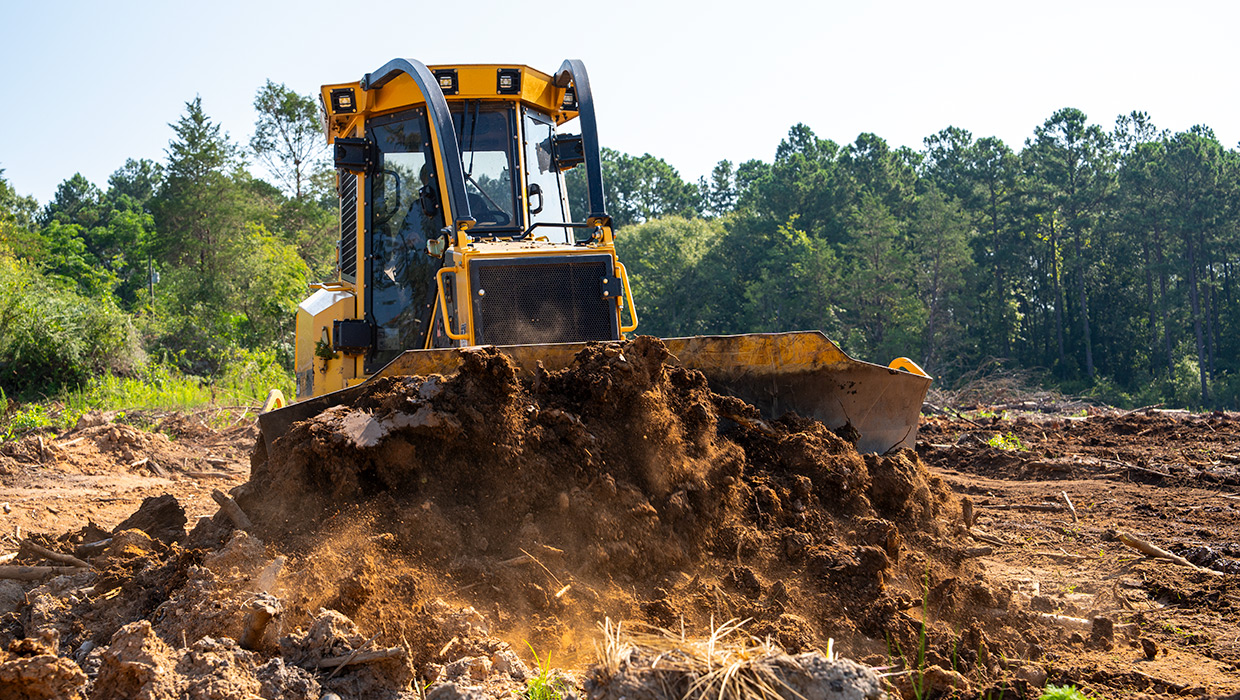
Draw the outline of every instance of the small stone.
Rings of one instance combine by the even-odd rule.
[[[492,667],[492,663],[490,659],[486,657],[477,657],[472,659],[469,668],[469,675],[471,679],[479,681],[486,679],[490,674]]]
[[[1091,637],[1095,639],[1100,639],[1111,640],[1114,636],[1114,624],[1112,620],[1104,617],[1096,617],[1092,619],[1091,630]]]
[[[1040,688],[1045,685],[1047,678],[1047,673],[1042,667],[1031,664],[1026,664],[1017,669],[1015,674],[1018,679],[1023,680],[1032,688]]]
[[[507,674],[514,680],[521,682],[525,682],[531,675],[529,669],[524,663],[514,652],[509,649],[501,649],[493,654],[490,658],[492,665],[497,671]]]
[[[1141,638],[1140,642],[1144,655],[1147,660],[1154,660],[1158,652],[1158,648],[1155,642],[1147,638]]]

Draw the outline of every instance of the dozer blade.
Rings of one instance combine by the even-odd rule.
[[[775,418],[789,411],[817,419],[834,430],[850,422],[859,434],[858,451],[883,453],[897,447],[914,447],[921,407],[932,380],[928,376],[851,359],[819,331],[781,333],[707,336],[662,339],[678,365],[703,372],[714,392],[735,396],[754,405],[766,416]],[[292,404],[259,417],[261,429],[268,446],[297,421],[307,419],[332,406],[352,402],[365,391],[364,384]],[[451,374],[461,365],[459,348],[406,351],[371,377],[442,374]],[[547,371],[565,368],[588,343],[501,346],[497,348],[511,357],[522,371],[532,375],[540,360]]]

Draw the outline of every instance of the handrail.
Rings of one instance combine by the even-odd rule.
[[[469,340],[469,335],[468,328],[465,334],[456,334],[450,326],[447,311],[443,280],[444,273],[451,272],[459,275],[460,269],[456,267],[442,267],[436,272],[437,292],[437,297],[439,302],[440,312],[440,316],[445,330],[445,334],[451,339],[456,340]]]
[[[622,281],[628,308],[632,324],[626,327],[621,321],[620,331],[622,334],[634,331],[638,325],[638,318],[635,305],[633,300],[626,268],[623,264],[617,261],[616,266],[620,273],[620,277]]]

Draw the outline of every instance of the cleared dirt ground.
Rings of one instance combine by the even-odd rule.
[[[917,449],[880,457],[858,455],[842,434],[793,416],[763,424],[749,407],[711,393],[699,376],[673,366],[658,342],[640,338],[617,351],[596,348],[565,371],[523,379],[503,356],[478,351],[454,377],[382,382],[360,403],[300,424],[272,449],[250,454],[257,434],[248,418],[218,432],[196,417],[171,417],[149,432],[107,421],[61,435],[31,435],[0,449],[0,550],[17,552],[20,538],[82,556],[94,569],[21,584],[21,598],[1,605],[0,642],[14,646],[0,664],[0,687],[62,687],[95,699],[145,688],[150,697],[185,697],[211,687],[207,697],[317,696],[328,688],[347,697],[412,697],[415,684],[435,696],[449,685],[496,698],[521,691],[536,649],[585,694],[605,698],[608,674],[594,665],[603,620],[645,623],[697,635],[733,617],[793,653],[828,649],[881,670],[895,692],[933,697],[1037,697],[1044,683],[1072,683],[1104,697],[1226,696],[1240,689],[1240,427],[1234,414],[1135,413],[1092,409],[1093,415],[1006,414],[999,419],[923,417]],[[183,530],[152,536],[112,533],[145,499],[173,495],[187,518]],[[232,492],[253,523],[241,535],[210,497],[215,488]],[[269,629],[241,649],[248,612],[265,601],[279,609]],[[391,656],[332,673],[331,658],[381,651]],[[1189,565],[1144,556],[1122,541],[1149,543],[1187,559]],[[177,680],[161,686],[140,671],[161,659]],[[49,565],[26,548],[10,564]],[[44,675],[24,675],[37,657]],[[1009,450],[988,445],[998,435]]]

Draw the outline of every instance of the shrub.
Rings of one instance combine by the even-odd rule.
[[[28,263],[0,253],[0,387],[11,395],[28,397],[83,385],[92,376],[109,372],[129,373],[145,359],[133,324],[111,298],[91,299],[55,285]]]

